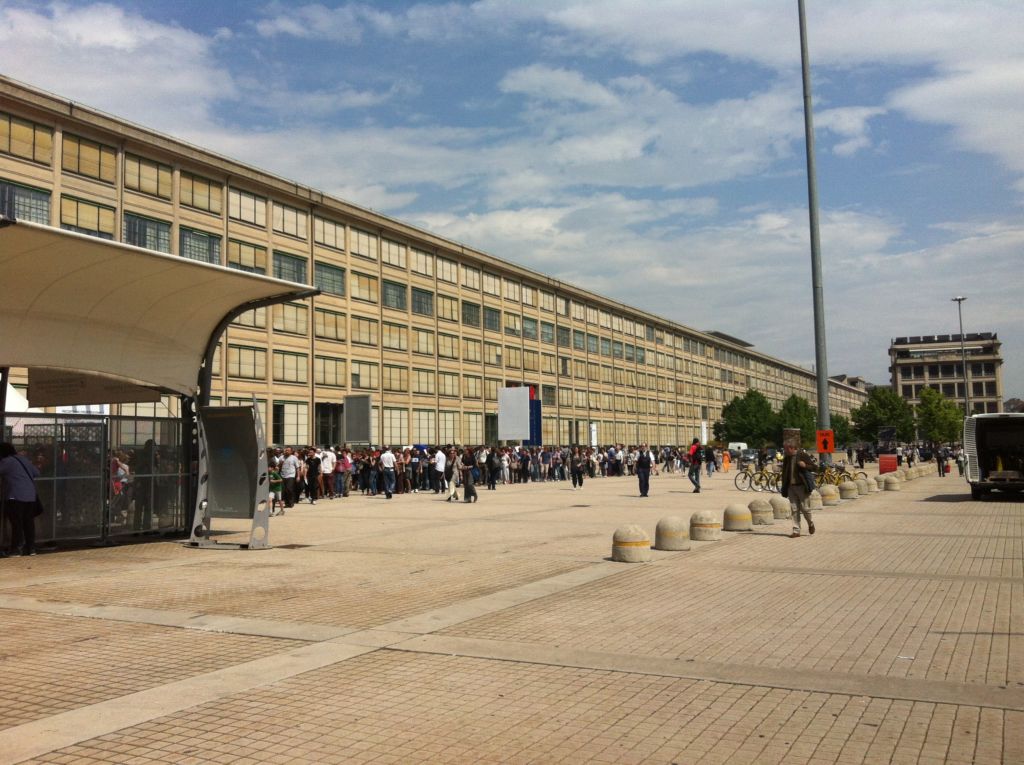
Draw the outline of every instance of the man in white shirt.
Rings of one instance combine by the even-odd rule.
[[[395,465],[396,467],[396,459],[394,454],[389,448],[385,447],[382,451],[379,458],[380,464],[384,472],[384,488],[386,499],[391,500],[395,488],[396,478]]]
[[[299,461],[289,446],[284,449],[284,455],[279,466],[280,471],[284,484],[283,489],[285,508],[292,508],[297,500],[296,493],[296,482],[300,465]]]
[[[445,473],[447,461],[447,457],[442,449],[438,448],[435,453],[434,458],[435,484],[436,488],[434,493],[438,493],[446,490],[447,486],[445,482]]]
[[[334,471],[337,459],[335,453],[331,447],[327,446],[321,451],[321,473],[323,486],[322,495],[332,499],[335,497],[334,483]]]

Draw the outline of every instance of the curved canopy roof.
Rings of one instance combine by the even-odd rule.
[[[264,305],[307,297],[320,292],[311,287],[35,224],[0,218],[0,366],[54,368],[106,375],[137,382],[174,393],[196,395],[199,371],[210,342],[216,340],[228,320],[258,303]]]

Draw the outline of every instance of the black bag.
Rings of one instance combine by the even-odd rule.
[[[801,472],[801,477],[805,488],[808,493],[809,494],[816,489],[816,477],[814,472],[808,469],[803,469]]]

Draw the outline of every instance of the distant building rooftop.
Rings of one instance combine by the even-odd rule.
[[[753,347],[753,344],[740,339],[723,332],[710,330],[705,330],[705,334],[711,335],[727,341],[740,346],[748,348]]]
[[[961,337],[960,334],[947,334],[945,335],[931,335],[900,337],[893,339],[891,345],[897,345],[933,344],[955,342],[960,342]],[[964,342],[973,341],[998,340],[997,333],[991,332],[982,332],[980,333],[964,333]]]

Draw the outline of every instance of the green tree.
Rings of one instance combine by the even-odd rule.
[[[816,411],[806,399],[793,393],[782,405],[776,419],[775,440],[776,444],[783,444],[782,438],[783,430],[789,428],[799,428],[801,433],[801,442],[804,447],[816,446],[816,434],[817,418]]]
[[[916,409],[919,436],[923,439],[935,443],[946,443],[958,440],[959,434],[963,420],[962,412],[958,404],[946,399],[940,392],[930,388],[924,388],[920,395],[920,402]]]
[[[836,414],[830,416],[831,427],[834,433],[834,440],[836,445],[849,445],[852,440],[852,430],[851,425],[848,419],[841,415]]]
[[[714,424],[714,434],[717,440],[724,442],[745,442],[754,449],[763,446],[773,437],[775,426],[775,415],[768,400],[759,392],[749,388],[743,397],[736,397],[723,408],[721,420]]]
[[[895,427],[897,431],[897,439],[904,441],[913,441],[915,434],[915,422],[913,408],[890,388],[876,387],[869,394],[867,401],[860,407],[851,412],[854,436],[864,441],[873,442],[877,440],[879,429],[885,427]]]

